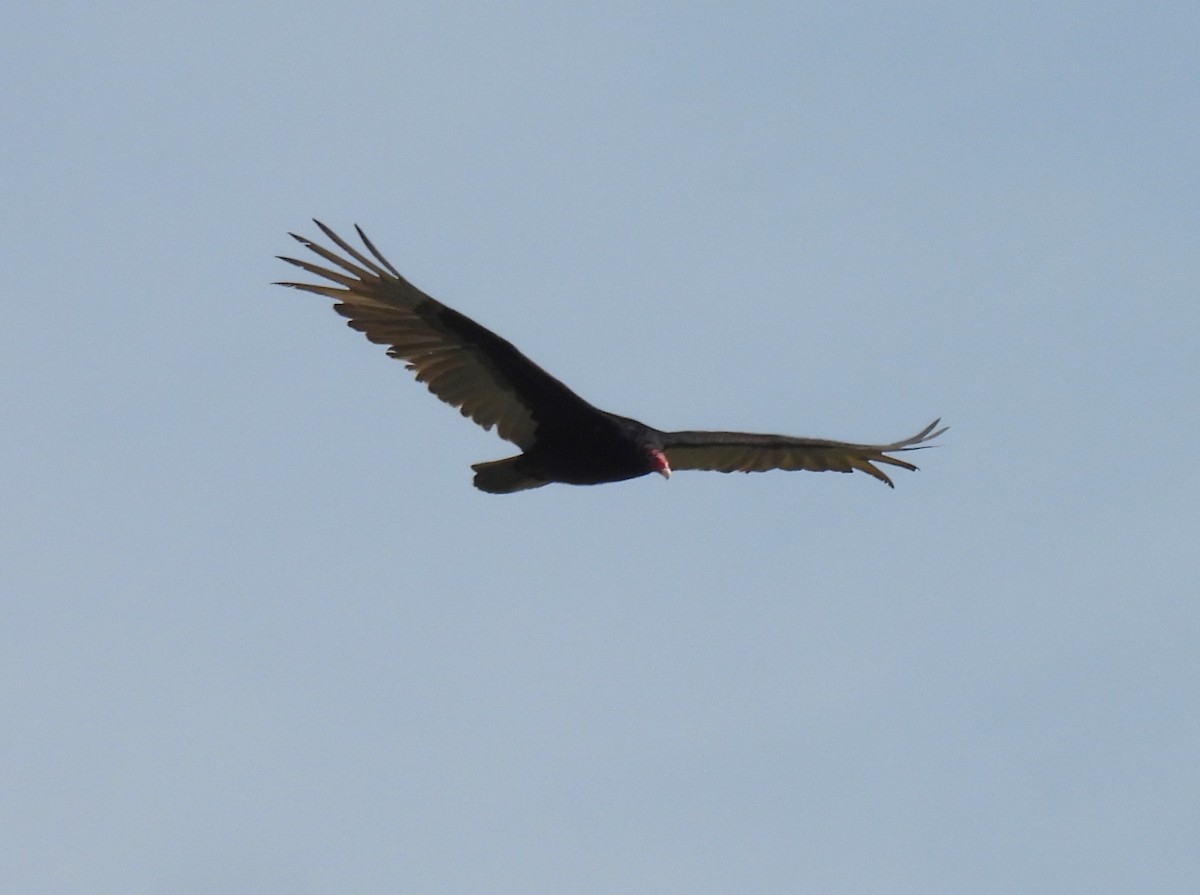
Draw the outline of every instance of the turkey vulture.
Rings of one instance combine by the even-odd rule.
[[[880,446],[774,435],[700,431],[665,432],[594,407],[520,353],[512,344],[460,313],[430,297],[405,280],[356,226],[370,259],[319,221],[314,222],[344,254],[339,254],[293,232],[291,236],[333,267],[323,267],[310,261],[280,256],[282,260],[334,284],[278,283],[335,299],[334,309],[373,342],[387,345],[391,356],[404,361],[439,399],[460,409],[463,415],[522,449],[516,457],[474,464],[474,486],[489,493],[509,493],[557,482],[581,485],[621,481],[656,472],[668,478],[673,470],[762,471],[773,469],[850,472],[858,469],[893,487],[891,479],[874,462],[916,471],[917,466],[888,454],[918,449],[945,431],[934,421],[912,437]]]

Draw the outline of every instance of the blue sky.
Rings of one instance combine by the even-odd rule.
[[[0,873],[7,890],[25,892],[727,893],[1193,892],[1200,883],[1199,490],[1194,483],[1200,328],[1200,14],[1192,4],[300,4],[26,5],[3,14],[4,219],[3,472]],[[316,298],[270,286],[313,215],[342,230],[357,222],[417,285],[496,330],[596,404],[664,428],[735,428],[866,441],[903,438],[940,414],[953,429],[892,492],[862,474],[699,475],[492,497],[471,489],[469,464],[512,451],[435,400]]]

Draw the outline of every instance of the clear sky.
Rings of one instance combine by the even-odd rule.
[[[10,4],[0,22],[4,308],[0,362],[0,637],[0,888],[13,893],[687,893],[1195,893],[1200,886],[1200,492],[1193,467],[1200,431],[1200,8],[1193,3],[524,3]],[[313,215],[342,230],[357,222],[417,285],[496,330],[599,406],[666,428],[733,428],[864,441],[900,439],[940,414],[953,428],[892,491],[863,475],[681,473],[596,488],[555,486],[504,498],[474,491],[468,464],[513,452],[441,404],[314,297],[270,286]]]

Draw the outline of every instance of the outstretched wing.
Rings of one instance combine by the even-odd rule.
[[[673,470],[696,470],[757,472],[773,469],[850,472],[859,469],[893,487],[891,479],[873,464],[879,463],[911,470],[918,469],[914,464],[888,455],[892,453],[930,447],[927,443],[944,432],[945,428],[937,429],[940,420],[936,420],[914,436],[891,444],[869,445],[782,436],[745,433],[689,431],[664,433],[664,451]]]
[[[358,235],[373,258],[368,258],[319,221],[313,221],[344,254],[339,254],[293,232],[292,237],[334,267],[328,269],[310,261],[280,256],[285,261],[336,285],[289,282],[279,284],[330,297],[338,302],[333,308],[373,342],[389,345],[389,355],[402,360],[435,395],[487,430],[494,426],[501,437],[527,450],[535,442],[539,422],[570,417],[592,406],[520,353],[512,344],[416,288],[399,274],[357,226]]]

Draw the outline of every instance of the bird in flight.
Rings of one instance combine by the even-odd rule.
[[[494,426],[499,436],[522,449],[518,456],[473,464],[475,487],[490,493],[511,493],[555,482],[582,485],[621,481],[657,472],[666,478],[675,470],[743,471],[792,470],[852,472],[857,469],[893,487],[892,479],[874,463],[916,471],[916,465],[890,454],[919,449],[946,430],[935,420],[913,436],[888,444],[872,445],[778,435],[714,431],[663,431],[592,406],[498,335],[411,285],[378,251],[360,227],[355,228],[370,258],[319,221],[314,222],[342,254],[295,233],[289,235],[331,266],[326,267],[308,260],[279,256],[283,260],[325,281],[317,283],[283,282],[279,284],[335,299],[334,309],[372,342],[388,345],[388,355],[403,361],[433,394],[488,431]]]

